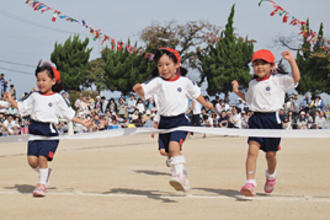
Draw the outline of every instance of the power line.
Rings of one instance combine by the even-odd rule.
[[[0,60],[1,63],[5,63],[10,64],[23,66],[30,67],[36,67],[34,65],[24,64],[14,62],[2,60]]]
[[[28,72],[17,70],[12,69],[3,67],[0,66],[1,71],[2,70],[14,72],[23,74],[32,76],[33,74],[33,72]]]
[[[47,26],[36,23],[35,22],[24,19],[21,18],[17,16],[2,10],[0,10],[0,15],[8,17],[12,19],[23,23],[28,24],[41,28],[51,30],[56,32],[65,33],[73,34],[77,34],[77,33],[64,30],[56,28],[52,28]]]

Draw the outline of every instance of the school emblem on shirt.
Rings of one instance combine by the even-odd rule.
[[[180,87],[178,87],[177,90],[178,92],[182,92],[182,88]]]
[[[49,104],[48,102],[48,106],[51,107],[54,105],[50,102]]]
[[[269,92],[271,89],[268,85],[266,88],[266,92],[267,90]]]

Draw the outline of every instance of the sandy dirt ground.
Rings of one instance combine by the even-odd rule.
[[[205,139],[198,133],[186,140],[183,151],[187,161],[186,165],[192,189],[188,195],[176,191],[169,185],[170,171],[165,164],[165,157],[160,156],[157,149],[157,141],[146,134],[105,139],[65,141],[61,141],[53,162],[48,165],[54,170],[51,177],[47,196],[43,198],[32,198],[32,192],[38,180],[38,174],[28,166],[26,160],[26,146],[25,142],[0,144],[0,207],[1,219],[187,219],[307,219],[330,219],[330,139],[282,139],[282,149],[278,154],[278,181],[275,191],[270,195],[266,195],[263,190],[265,178],[264,173],[266,165],[264,153],[260,151],[257,166],[257,197],[249,198],[240,195],[239,191],[245,179],[245,161],[247,149],[246,137],[209,136]]]

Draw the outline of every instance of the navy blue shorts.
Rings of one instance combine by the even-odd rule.
[[[282,129],[282,123],[279,117],[277,112],[261,113],[263,112],[254,112],[254,113],[248,122],[249,128],[254,129]],[[264,151],[264,152],[271,151],[278,151],[280,148],[280,144],[281,138],[275,138],[253,137],[249,137],[248,140],[248,144],[250,140],[251,141],[255,141],[259,143],[260,145],[260,149]]]
[[[27,155],[30,156],[37,156],[37,157],[41,155],[47,157],[48,161],[52,161],[57,148],[59,143],[59,140],[31,140],[33,141],[28,141],[28,148]],[[29,127],[29,133],[33,135],[37,135],[49,137],[56,136],[58,136],[58,132],[54,125],[51,123],[45,123],[32,120],[31,121]]]
[[[164,148],[167,153],[169,152],[169,145],[170,141],[174,141],[179,143],[181,148],[187,135],[187,131],[174,131],[174,132],[162,134],[159,134],[159,138],[158,140],[159,146],[159,150]],[[160,119],[158,128],[161,129],[168,129],[175,128],[181,126],[191,126],[191,125],[190,121],[186,118],[185,114],[181,114],[181,115],[171,117],[167,117],[161,116]]]

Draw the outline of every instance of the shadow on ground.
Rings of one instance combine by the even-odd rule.
[[[14,186],[8,187],[4,187],[4,189],[16,189],[19,193],[24,194],[32,194],[33,190],[35,189],[35,185],[21,184],[15,184]],[[57,189],[53,187],[51,188],[47,188],[50,189]]]
[[[103,192],[103,194],[128,194],[132,195],[145,196],[148,198],[156,200],[159,200],[165,203],[177,203],[177,201],[167,198],[166,198],[163,196],[167,196],[168,192],[164,192],[149,190],[130,189],[126,188],[114,188],[116,189],[111,189],[111,190],[107,192]]]
[[[134,170],[134,172],[138,173],[147,174],[145,175],[160,176],[171,176],[171,174],[165,172],[161,172],[152,170]]]

